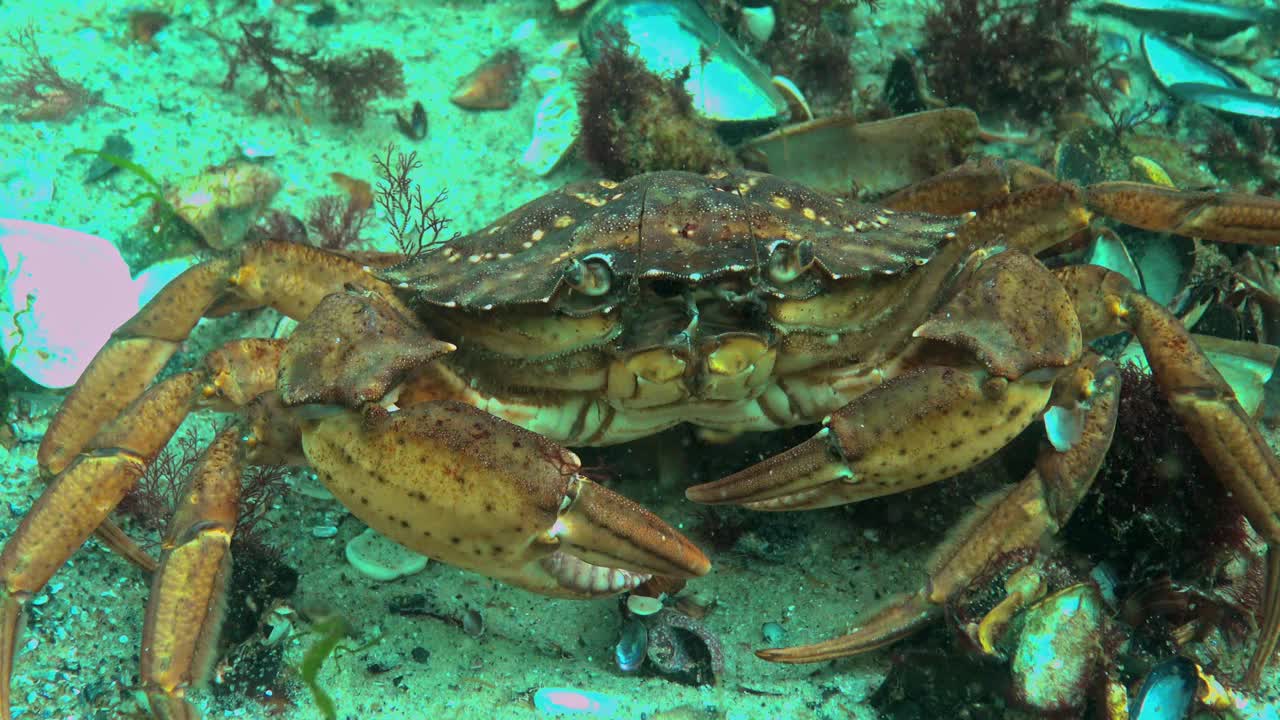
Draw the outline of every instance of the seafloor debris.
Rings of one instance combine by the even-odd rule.
[[[165,197],[177,216],[191,226],[211,248],[226,249],[239,244],[282,186],[276,174],[263,166],[246,162],[231,162],[182,181],[166,191]]]
[[[85,85],[65,77],[56,68],[51,57],[42,53],[36,40],[34,26],[29,26],[6,37],[8,44],[15,46],[24,57],[23,62],[15,67],[0,68],[0,102],[17,106],[17,119],[26,122],[67,120],[91,106],[103,106],[125,111],[120,107],[104,101],[101,93],[89,90]]]
[[[518,99],[524,76],[524,63],[518,51],[512,48],[500,51],[486,59],[475,69],[462,78],[450,99],[455,105],[472,110],[492,110],[509,108]]]
[[[1045,712],[1064,712],[1083,709],[1087,695],[1103,661],[1103,645],[1098,639],[1103,633],[1105,609],[1097,588],[1091,584],[1082,583],[1067,588],[1037,603],[1028,610],[1012,658],[1013,694],[1023,705]]]
[[[572,87],[566,83],[551,88],[539,103],[535,115],[533,137],[521,157],[520,164],[541,177],[549,174],[567,155],[577,141],[580,123],[577,104]]]
[[[716,684],[723,675],[725,670],[723,650],[719,640],[700,622],[671,608],[644,618],[649,631],[647,658],[658,674],[697,685]]]
[[[345,557],[352,566],[363,574],[376,580],[386,582],[415,574],[426,568],[428,561],[426,557],[408,550],[379,534],[370,527],[363,532],[350,540],[345,546]]]
[[[533,694],[532,701],[534,708],[542,713],[561,716],[586,716],[602,718],[612,717],[617,712],[619,704],[618,700],[602,693],[571,688],[555,688],[549,687],[540,689]]]

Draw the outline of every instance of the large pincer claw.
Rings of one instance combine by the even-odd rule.
[[[471,570],[539,594],[578,598],[610,595],[629,590],[655,575],[688,578],[705,574],[711,566],[706,556],[683,535],[642,506],[582,476],[579,457],[547,439],[464,403],[432,401],[372,419],[346,413],[326,420],[303,435],[307,455],[329,489],[371,527],[408,548],[448,564]]]

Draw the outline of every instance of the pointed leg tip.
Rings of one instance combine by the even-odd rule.
[[[23,599],[8,591],[0,589],[0,720],[11,720],[11,680],[17,643],[22,631],[24,604]]]

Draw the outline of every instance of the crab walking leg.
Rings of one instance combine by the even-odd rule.
[[[1085,188],[1086,201],[1089,207],[1115,220],[1144,229],[1173,233],[1221,242],[1270,246],[1280,245],[1280,199],[1235,193],[1207,191],[1181,191],[1154,185],[1131,182],[1105,182]]]
[[[214,259],[190,268],[159,292],[139,313],[116,330],[71,391],[47,431],[37,456],[43,472],[54,476],[70,464],[97,430],[120,414],[149,385],[203,315],[268,306],[296,319],[304,319],[325,295],[341,290],[349,282],[385,290],[384,284],[367,273],[359,262],[306,245],[283,242],[265,242],[244,247],[237,256]]]
[[[327,294],[341,289],[348,281],[378,287],[382,285],[353,260],[312,247],[282,242],[266,242],[244,247],[237,256],[214,259],[192,267],[169,284],[138,313],[116,331],[86,369],[53,419],[37,453],[43,475],[54,478],[71,464],[100,429],[115,418],[148,387],[201,317],[216,312],[269,305],[300,320]],[[154,562],[108,518],[95,532],[104,543],[146,571],[154,570]]]
[[[1112,365],[1092,355],[1064,374],[1055,386],[1053,405],[1078,411],[1083,419],[1079,438],[1062,453],[1048,446],[1042,450],[1035,467],[1020,483],[987,496],[962,522],[952,529],[929,564],[928,580],[921,590],[891,599],[884,608],[863,620],[845,636],[812,645],[757,651],[762,660],[787,663],[806,663],[834,659],[873,650],[903,638],[939,617],[946,603],[968,587],[996,558],[1017,550],[1037,547],[1046,536],[1054,534],[1066,521],[1089,489],[1110,445],[1116,421],[1120,377]]]
[[[102,429],[89,443],[92,449],[77,456],[54,480],[31,508],[0,553],[0,681],[0,719],[10,719],[10,677],[25,604],[87,539],[135,484],[146,464],[161,450],[181,422],[198,393],[201,373],[190,372],[170,377],[146,390],[116,421]]]
[[[1219,481],[1227,487],[1254,529],[1269,543],[1260,638],[1246,676],[1246,683],[1256,686],[1280,638],[1280,461],[1237,401],[1232,389],[1192,340],[1181,322],[1162,306],[1134,290],[1125,278],[1097,266],[1078,266],[1056,271],[1063,283],[1075,296],[1086,335],[1099,336],[1125,329],[1132,330],[1144,348],[1155,379]]]
[[[278,358],[283,349],[282,341],[249,339],[230,342],[206,356],[206,371],[192,371],[170,377],[148,388],[112,422],[87,441],[81,453],[55,477],[0,550],[0,702],[0,720],[9,720],[9,683],[25,605],[95,530],[110,525],[108,515],[120,502],[198,402],[239,406],[273,387]],[[120,531],[120,541],[136,547],[132,540]]]
[[[242,469],[247,447],[238,424],[223,430],[204,452],[187,481],[163,543],[159,569],[154,575],[144,623],[141,662],[141,683],[154,716],[168,720],[195,720],[200,714],[185,700],[187,690],[205,681],[222,620],[223,603],[231,561],[230,543],[236,524]]]
[[[578,457],[550,440],[464,403],[431,401],[393,412],[344,413],[321,420],[303,431],[305,453],[326,487],[366,524],[405,547],[451,565],[480,573],[530,591],[552,596],[581,598],[611,595],[633,588],[652,575],[687,578],[706,574],[711,566],[704,554],[680,533],[636,503],[581,476]]]

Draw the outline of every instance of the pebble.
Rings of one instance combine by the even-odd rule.
[[[431,655],[430,651],[421,646],[415,646],[410,652],[411,657],[416,663],[425,664],[429,662]]]
[[[763,639],[772,646],[780,645],[785,635],[785,629],[780,623],[774,622],[765,622],[761,628]]]
[[[413,552],[382,536],[372,529],[367,529],[347,543],[345,550],[346,559],[356,569],[368,577],[385,582],[415,574],[426,568],[429,559],[424,556]]]
[[[327,525],[323,526],[316,526],[312,528],[311,533],[315,538],[324,539],[335,537],[338,532],[337,526]]]

